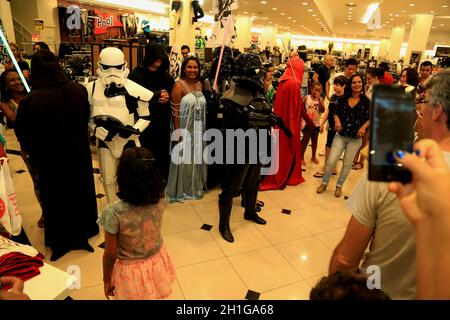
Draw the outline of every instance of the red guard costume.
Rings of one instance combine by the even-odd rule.
[[[288,185],[297,185],[305,181],[302,176],[301,159],[302,152],[301,139],[301,117],[306,121],[307,126],[314,128],[315,126],[311,119],[310,119],[304,106],[301,92],[301,88],[304,70],[304,62],[298,56],[294,56],[288,61],[286,70],[284,74],[279,80],[280,84],[277,93],[274,104],[274,113],[283,119],[285,126],[293,133],[290,139],[281,129],[279,133],[279,166],[276,174],[265,177],[260,187],[260,190],[272,190],[283,189]]]

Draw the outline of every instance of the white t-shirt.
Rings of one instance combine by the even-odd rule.
[[[369,251],[364,257],[360,268],[362,273],[366,275],[367,267],[375,265],[381,268],[381,289],[387,293],[392,299],[416,299],[416,244],[414,227],[405,216],[395,195],[388,191],[387,183],[369,182],[366,175],[358,183],[346,204],[355,219],[360,223],[374,230]],[[450,152],[443,152],[445,158],[450,168]]]

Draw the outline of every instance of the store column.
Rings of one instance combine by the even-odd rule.
[[[59,49],[59,45],[61,41],[60,31],[59,27],[58,6],[58,0],[40,0],[36,1],[37,9],[38,16],[35,18],[44,19],[44,30],[40,31],[41,40],[47,43],[52,51],[55,50],[54,53],[57,53]]]
[[[383,59],[387,57],[389,50],[389,46],[390,44],[388,39],[383,39],[380,41],[380,45],[378,53],[378,58]]]
[[[268,26],[267,26],[262,28],[261,41],[261,49],[263,50],[268,46],[272,48],[277,45],[277,36],[278,30],[276,27]]]
[[[176,11],[171,9],[174,7],[172,6],[173,0],[171,0],[170,3],[170,44],[172,46],[176,44],[180,46],[184,45],[188,45],[193,52],[195,48],[195,25],[192,24],[193,10],[191,3],[191,0],[180,0],[175,2],[181,2],[181,7]]]
[[[407,51],[405,58],[405,65],[407,65],[415,62],[418,64],[424,58],[424,51],[426,47],[430,33],[434,16],[433,14],[418,14],[413,17],[413,21],[408,42],[408,46]],[[413,52],[417,58],[412,61],[411,60],[411,56]],[[415,60],[419,60],[416,62]]]
[[[390,61],[399,61],[402,42],[404,37],[405,29],[404,27],[396,27],[394,28],[393,28],[391,33],[390,44],[387,59]]]
[[[10,5],[10,2],[6,0],[0,0],[0,17],[3,27],[3,29],[6,34],[8,41],[13,42],[15,42],[15,37],[13,24]]]
[[[251,43],[251,18],[247,16],[238,16],[236,20],[237,40],[236,38],[235,47],[238,49],[243,53],[245,48],[249,48]]]

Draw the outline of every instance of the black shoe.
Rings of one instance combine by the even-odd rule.
[[[224,239],[229,242],[232,243],[234,242],[234,238],[229,227],[230,226],[226,226],[222,228],[219,227],[219,230],[223,238]]]
[[[246,220],[250,220],[258,224],[265,225],[267,223],[264,219],[260,217],[255,213],[254,215],[248,215],[244,214],[244,219]]]

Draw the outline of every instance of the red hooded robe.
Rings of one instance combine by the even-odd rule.
[[[302,117],[310,128],[316,127],[309,117],[303,103],[301,88],[304,70],[304,62],[298,56],[294,56],[288,61],[286,70],[284,74],[279,80],[280,83],[277,92],[274,104],[274,113],[283,119],[285,125],[292,133],[291,139],[281,130],[279,130],[279,159],[278,170],[275,175],[265,176],[259,190],[272,190],[283,189],[288,185],[297,185],[305,181],[302,176],[301,159],[302,152],[301,137],[301,119]]]

